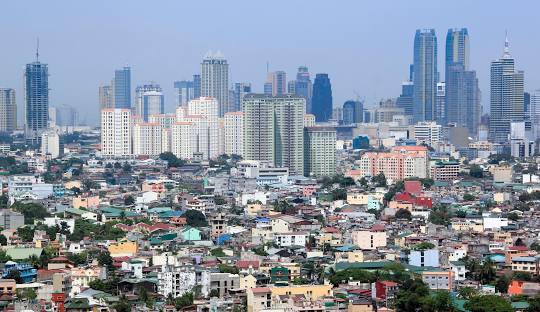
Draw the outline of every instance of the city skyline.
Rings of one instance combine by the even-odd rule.
[[[80,110],[81,121],[96,125],[98,118],[98,85],[108,82],[114,70],[127,64],[132,67],[132,87],[153,80],[164,88],[165,111],[172,111],[175,107],[173,82],[190,79],[199,69],[201,60],[206,52],[219,49],[223,52],[230,66],[229,89],[234,82],[251,82],[254,92],[262,92],[267,62],[271,70],[284,70],[290,77],[294,77],[297,67],[307,65],[313,78],[316,73],[328,73],[332,80],[334,105],[339,107],[347,100],[356,98],[355,91],[364,99],[368,107],[385,98],[399,96],[401,83],[408,77],[408,66],[412,61],[412,42],[417,28],[434,28],[439,39],[438,50],[444,52],[444,36],[449,28],[468,28],[470,37],[470,67],[476,71],[482,93],[489,94],[489,66],[491,61],[500,57],[504,41],[504,32],[506,28],[518,67],[527,73],[525,90],[531,91],[540,87],[540,75],[534,72],[537,48],[526,34],[528,29],[536,23],[535,19],[527,17],[531,10],[520,10],[516,8],[499,8],[494,4],[488,8],[493,16],[503,18],[508,23],[487,23],[474,18],[474,8],[482,4],[468,3],[470,10],[448,8],[441,12],[439,5],[424,1],[406,4],[385,2],[367,5],[346,2],[338,9],[316,1],[308,6],[294,3],[291,10],[302,8],[318,17],[327,9],[337,18],[328,18],[335,23],[317,32],[307,32],[299,39],[301,44],[288,45],[290,39],[270,40],[264,36],[263,27],[255,25],[247,35],[264,38],[254,45],[246,45],[242,50],[237,47],[246,37],[228,33],[222,36],[215,35],[207,26],[188,31],[181,27],[190,23],[192,18],[177,22],[172,13],[179,4],[163,2],[163,17],[148,29],[156,36],[139,36],[134,22],[126,21],[125,25],[116,24],[114,19],[121,11],[121,2],[107,5],[107,11],[97,10],[106,2],[94,2],[92,6],[61,2],[66,11],[84,8],[86,15],[75,14],[46,20],[60,5],[35,3],[34,10],[19,19],[8,17],[0,23],[9,23],[10,27],[2,27],[1,34],[13,44],[11,49],[0,50],[0,66],[3,70],[0,87],[16,89],[19,121],[24,114],[19,104],[23,103],[21,68],[33,59],[36,37],[41,37],[41,60],[50,67],[51,106],[71,105]],[[258,18],[242,13],[243,21],[236,21],[237,14],[224,18],[211,11],[210,16],[227,31]],[[286,21],[294,17],[293,13],[266,8],[259,13],[264,16],[279,15]],[[392,27],[383,27],[378,19],[388,11],[392,12]],[[6,3],[6,9],[17,11],[28,7],[28,3]],[[444,53],[438,53],[439,73],[443,76]],[[482,98],[483,113],[489,111],[489,95]],[[193,10],[207,9],[209,4],[187,4]],[[129,2],[135,13],[133,20],[137,20],[137,9],[142,2]],[[534,1],[528,1],[530,8],[538,6]],[[28,18],[39,22],[25,24]],[[223,10],[230,10],[225,5],[219,4]],[[349,20],[356,13],[360,18]],[[292,23],[284,22],[283,29]],[[40,21],[48,21],[43,28]],[[429,11],[434,14],[419,14]],[[327,58],[332,53],[337,57]],[[413,12],[413,18],[406,12]]]

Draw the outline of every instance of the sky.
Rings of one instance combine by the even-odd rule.
[[[132,67],[132,86],[152,81],[160,84],[164,90],[166,111],[172,112],[175,106],[173,81],[187,79],[199,72],[201,59],[210,50],[221,50],[230,64],[230,82],[252,82],[255,92],[262,92],[268,61],[271,70],[286,70],[289,80],[294,78],[298,66],[307,65],[314,79],[315,73],[328,73],[332,82],[334,107],[358,96],[370,107],[383,98],[397,97],[412,60],[414,32],[419,28],[435,28],[438,37],[439,71],[444,78],[444,43],[448,28],[467,27],[470,35],[470,68],[478,72],[484,111],[489,109],[489,62],[502,56],[505,33],[507,29],[512,56],[516,59],[516,68],[525,71],[525,90],[540,89],[540,19],[538,15],[540,4],[538,0],[505,1],[499,0],[445,0],[381,0],[373,1],[351,0],[279,0],[265,1],[233,0],[179,1],[100,0],[84,1],[62,0],[2,1],[0,20],[0,87],[16,89],[20,125],[23,118],[23,71],[25,64],[35,60],[36,37],[40,40],[40,61],[49,65],[50,105],[71,105],[79,109],[80,121],[94,126],[98,119],[98,85],[111,81],[115,69],[128,65]]]

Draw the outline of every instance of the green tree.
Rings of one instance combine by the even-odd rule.
[[[19,270],[11,269],[13,270],[10,270],[5,278],[6,279],[14,279],[18,285],[24,283],[23,278],[22,280],[21,274]]]
[[[125,296],[124,294],[121,299],[115,304],[114,303],[113,307],[116,312],[132,312],[132,307],[131,305]]]
[[[31,242],[33,239],[35,230],[33,227],[27,226],[22,226],[24,227],[19,227],[17,230],[17,234],[23,241],[24,242]]]
[[[128,195],[124,197],[124,204],[127,206],[133,205],[135,202],[135,200],[133,196],[129,195]]]
[[[0,245],[5,246],[7,245],[8,241],[7,242],[7,237],[5,235],[1,234],[0,235]]]
[[[347,192],[346,189],[341,188],[337,188],[337,189],[332,190],[332,196],[333,200],[346,200],[347,196]]]
[[[194,227],[200,227],[209,225],[204,214],[200,211],[191,209],[186,211],[183,216],[187,219],[186,220],[187,225]]]
[[[188,292],[181,296],[174,299],[174,303],[176,310],[179,310],[185,307],[193,305],[194,300],[194,296],[193,292]]]
[[[218,266],[220,273],[225,273],[238,274],[239,272],[238,268],[236,267],[231,266],[224,264],[219,264]]]
[[[371,182],[377,187],[386,187],[387,185],[387,180],[383,172],[380,173],[371,178]]]
[[[404,282],[399,289],[396,295],[396,300],[395,305],[398,311],[418,311],[418,310],[426,299],[425,299],[429,294],[429,289],[421,280],[413,279],[409,279]]]
[[[42,220],[46,217],[49,217],[50,215],[46,208],[43,205],[35,203],[28,203],[16,202],[12,205],[12,209],[19,212],[23,214],[25,219],[25,224],[34,224],[34,220]]]
[[[459,297],[463,299],[468,300],[473,297],[478,295],[478,290],[472,287],[460,287],[458,291],[458,293]]]
[[[215,248],[210,251],[210,254],[215,257],[225,257],[226,255],[223,251],[223,249],[221,248]]]
[[[472,312],[513,312],[514,310],[509,302],[503,297],[495,295],[483,295],[472,297],[467,303],[466,302],[464,308]]]
[[[114,262],[109,252],[107,251],[104,251],[100,252],[97,258],[99,265],[109,267],[107,268],[112,269],[114,268],[113,263]]]
[[[414,245],[412,249],[417,250],[423,250],[434,249],[435,247],[436,246],[432,243],[428,242],[424,242]]]
[[[484,176],[484,172],[482,168],[478,165],[471,165],[470,167],[469,174],[471,177],[478,178],[483,178]]]
[[[180,167],[184,165],[185,163],[186,162],[182,160],[177,157],[171,152],[164,152],[159,155],[159,159],[167,161],[168,168],[173,167]]]
[[[473,194],[465,193],[463,196],[463,200],[466,201],[471,201],[475,200],[475,196],[471,195]]]
[[[366,270],[355,268],[347,268],[349,269],[342,270],[333,274],[329,277],[330,283],[337,287],[339,284],[346,283],[349,281],[357,281],[365,283],[373,283],[376,279],[376,275],[373,273]]]
[[[508,291],[509,284],[510,282],[507,276],[502,276],[496,279],[495,288],[497,292],[506,294]]]
[[[432,295],[428,295],[421,300],[422,307],[422,311],[439,312],[451,312],[456,311],[455,307],[453,306],[453,302],[451,297],[448,291],[440,290],[436,290]]]
[[[412,215],[410,211],[406,209],[399,209],[395,214],[395,218],[399,219],[403,219],[412,220]]]

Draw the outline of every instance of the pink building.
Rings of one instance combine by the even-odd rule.
[[[362,155],[360,162],[360,171],[362,177],[371,176],[375,176],[382,172],[386,178],[396,181],[414,177],[421,178],[426,178],[429,176],[428,171],[428,151],[426,147],[422,146],[396,146],[389,152],[368,152]]]

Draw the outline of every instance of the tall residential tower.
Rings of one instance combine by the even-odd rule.
[[[435,120],[436,94],[436,89],[438,80],[437,61],[437,40],[434,29],[417,30],[415,36],[414,42],[413,75],[414,90],[413,97],[413,119],[415,122],[422,121],[428,121]]]

